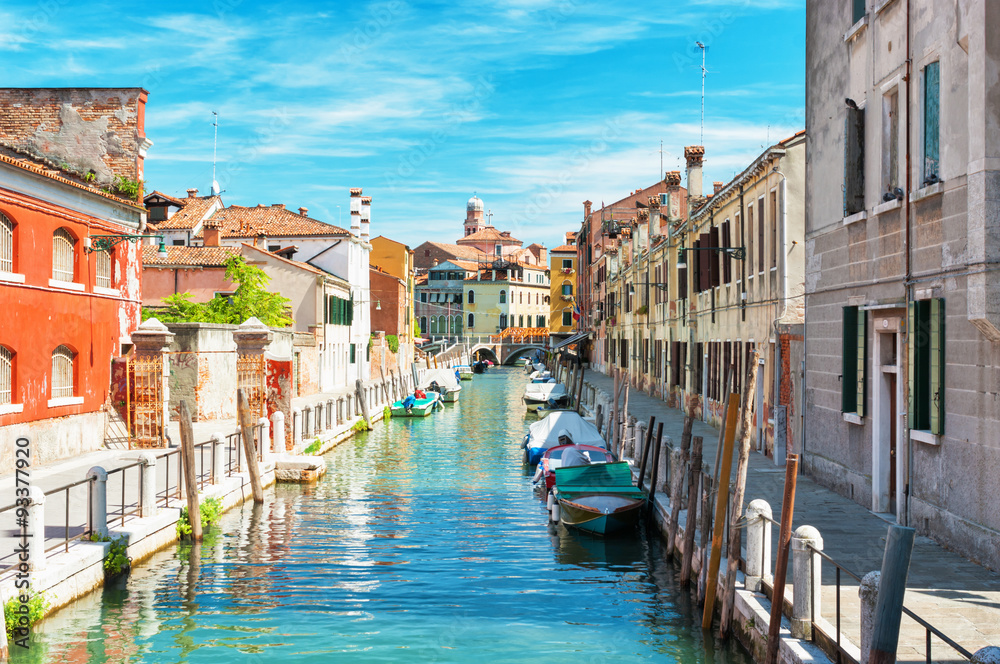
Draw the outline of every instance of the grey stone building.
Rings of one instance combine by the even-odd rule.
[[[1000,3],[984,0],[938,3],[901,0],[812,0],[807,5],[806,132],[808,136],[806,226],[806,436],[803,463],[806,472],[839,492],[994,569],[1000,569],[1000,495],[997,470],[1000,466],[1000,175],[1000,30]]]

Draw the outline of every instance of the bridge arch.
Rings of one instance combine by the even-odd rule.
[[[487,359],[498,365],[500,361],[494,349],[489,346],[480,344],[471,349],[470,353],[472,361],[483,360]]]
[[[506,365],[513,365],[518,359],[530,354],[537,350],[545,351],[546,347],[539,344],[531,344],[533,345],[528,345],[512,348],[504,353],[503,364]]]

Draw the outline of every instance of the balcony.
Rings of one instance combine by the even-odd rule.
[[[570,275],[574,273],[575,273],[575,269],[571,267],[564,267],[559,271],[564,275]]]
[[[568,302],[572,302],[574,298],[573,295],[569,294],[563,294],[560,296],[563,301]]]

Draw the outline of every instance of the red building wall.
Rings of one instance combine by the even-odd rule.
[[[0,426],[96,411],[102,407],[110,389],[112,359],[119,355],[121,338],[130,335],[140,323],[140,282],[141,268],[137,245],[122,242],[112,251],[112,288],[117,294],[96,291],[96,255],[84,253],[84,238],[94,234],[120,234],[127,231],[124,227],[0,188],[0,212],[14,223],[14,273],[24,275],[24,284],[0,280],[0,311],[4,312],[5,323],[0,331],[0,343],[14,353],[11,403],[24,406],[21,412],[0,415]],[[52,351],[63,344],[74,350],[74,396],[83,397],[83,404],[50,407]],[[51,286],[53,233],[63,227],[74,237],[75,283],[82,284],[83,290],[69,290]]]

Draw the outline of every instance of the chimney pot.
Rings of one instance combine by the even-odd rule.
[[[716,194],[722,190],[724,186],[724,183],[719,181],[714,181],[713,184],[714,191],[712,192]]]
[[[198,193],[198,189],[196,188],[191,188],[186,190],[188,199],[189,198],[194,198],[196,197]]]
[[[304,207],[300,207],[298,210],[300,215],[303,216],[307,216],[308,210],[308,208]]]
[[[583,202],[584,208],[584,217],[589,217],[591,213],[592,206],[592,202],[588,200]]]

